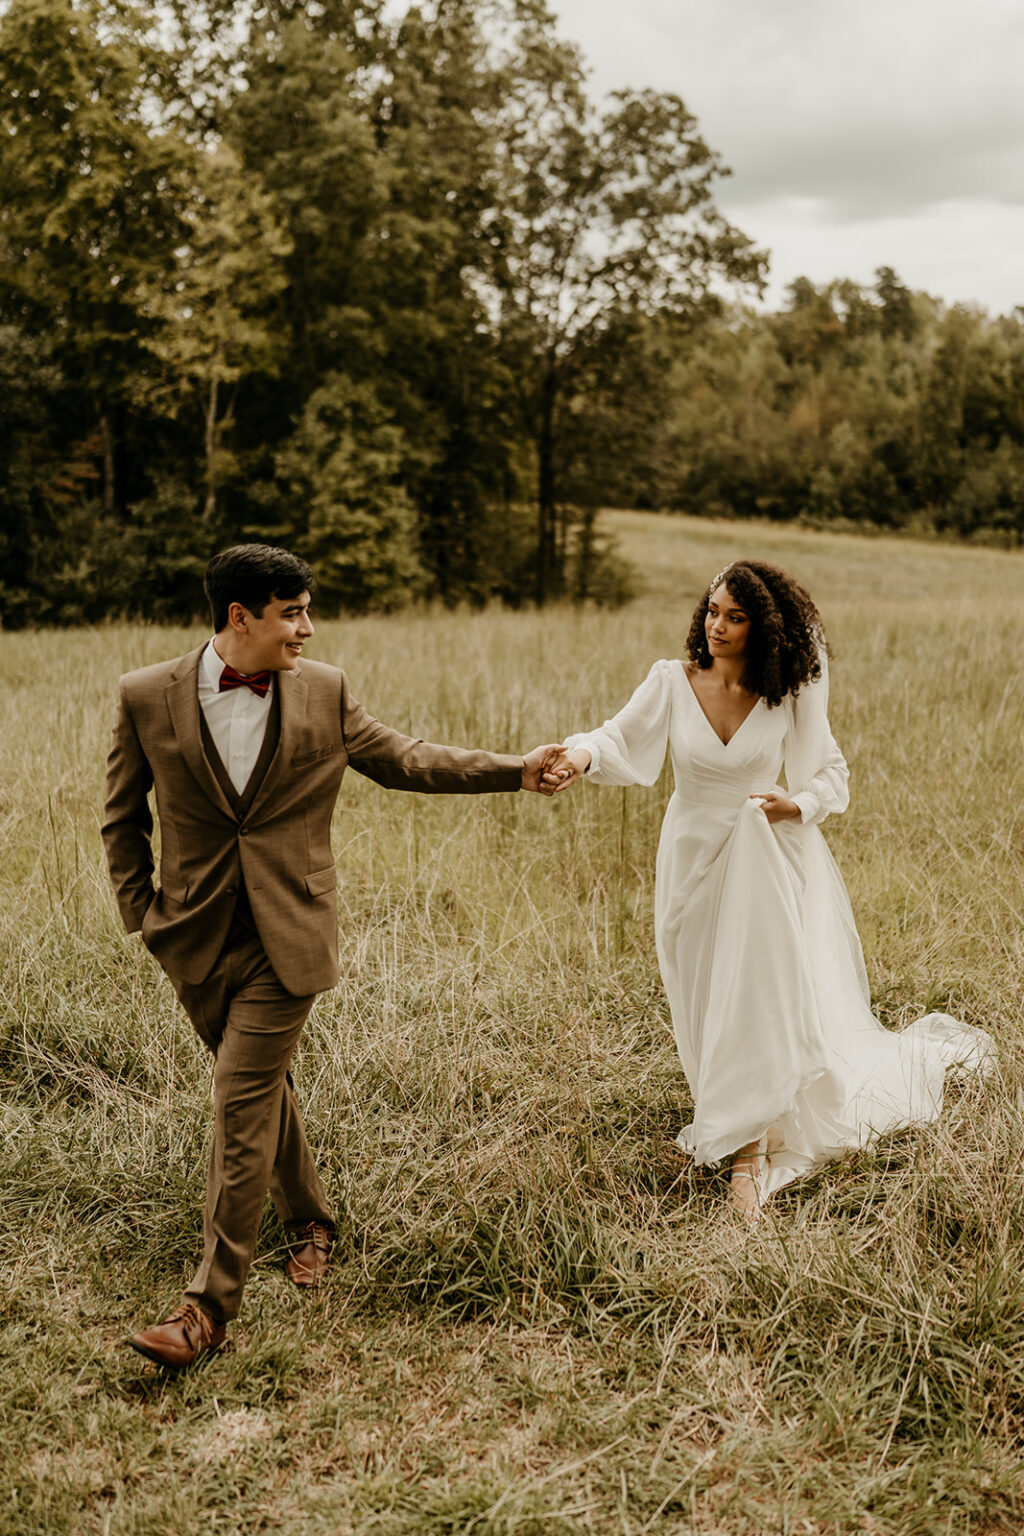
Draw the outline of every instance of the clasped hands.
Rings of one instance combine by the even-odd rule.
[[[569,787],[585,772],[591,761],[591,753],[582,747],[568,752],[563,744],[549,744],[535,748],[523,758],[522,789],[535,791],[549,797]]]

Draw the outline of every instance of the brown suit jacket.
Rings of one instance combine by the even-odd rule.
[[[338,978],[336,874],[330,843],[331,817],[346,765],[350,765],[383,786],[425,792],[470,793],[517,790],[521,787],[522,758],[439,746],[401,735],[376,721],[352,695],[343,670],[305,659],[293,670],[276,674],[280,713],[279,740],[262,782],[245,811],[234,809],[203,749],[197,680],[201,646],[186,657],[128,672],[120,681],[120,705],[110,754],[103,838],[113,885],[126,931],[137,931],[172,979],[199,985],[209,974],[225,943],[243,881],[261,942],[280,981],[290,993],[304,995],[333,987]],[[154,886],[153,821],[147,796],[154,787],[161,840],[159,889]]]

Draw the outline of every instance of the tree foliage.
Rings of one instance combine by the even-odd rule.
[[[845,280],[817,287],[803,279],[791,286],[788,306],[772,316],[735,311],[708,324],[672,361],[665,393],[667,405],[647,439],[653,471],[641,499],[648,504],[732,516],[763,516],[815,523],[843,522],[955,533],[960,536],[1024,540],[1024,409],[1024,326],[1021,315],[992,319],[977,308],[944,306],[904,288],[890,268],[882,268],[870,289]]]
[[[1022,536],[1024,353],[1020,321],[936,305],[883,268],[874,287],[798,282],[774,316],[740,307],[762,285],[767,259],[719,213],[714,193],[724,168],[680,98],[624,90],[599,107],[589,99],[582,62],[541,0],[261,0],[0,0],[0,622],[82,622],[113,611],[186,616],[201,605],[199,573],[212,549],[240,537],[291,541],[319,565],[325,602],[385,610],[421,594],[451,603],[624,597],[628,582],[596,532],[596,509],[610,502],[783,518],[867,521],[1016,539]]]

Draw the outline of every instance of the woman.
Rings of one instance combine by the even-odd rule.
[[[654,785],[669,746],[675,777],[658,850],[655,901],[657,951],[680,1057],[695,1100],[694,1119],[679,1135],[679,1144],[703,1164],[731,1159],[730,1203],[753,1219],[767,1196],[818,1164],[901,1126],[934,1118],[941,1108],[944,1072],[954,1062],[978,1067],[991,1055],[990,1037],[943,1014],[930,1014],[896,1035],[872,1017],[863,959],[845,887],[818,827],[828,814],[846,809],[848,769],[827,723],[827,647],[818,611],[802,586],[777,567],[747,560],[732,563],[716,577],[692,618],[685,661],[658,660],[625,707],[597,731],[570,737],[557,770],[562,791],[584,774],[595,783]],[[787,790],[776,782],[784,766]]]

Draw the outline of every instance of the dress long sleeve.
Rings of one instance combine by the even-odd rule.
[[[570,750],[583,746],[591,753],[591,763],[586,776],[592,781],[607,785],[653,785],[658,779],[666,754],[671,713],[671,661],[659,660],[652,667],[646,679],[638,687],[622,710],[596,730],[567,737],[564,745]]]
[[[821,654],[822,677],[802,690],[790,703],[791,721],[785,744],[785,768],[790,797],[801,809],[802,820],[805,825],[819,824],[829,815],[844,812],[849,804],[848,780],[849,771],[842,753],[832,735],[827,716],[828,694],[827,658]]]

